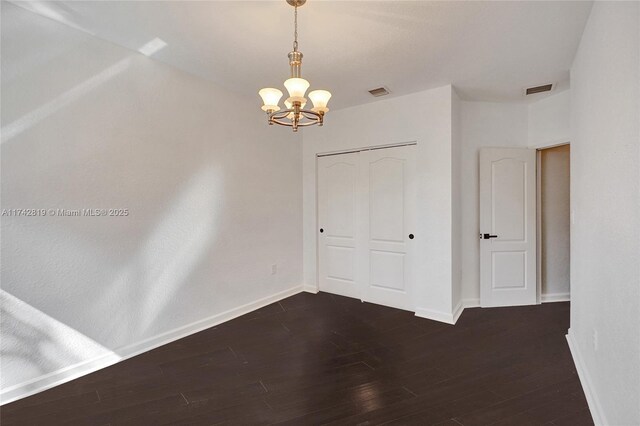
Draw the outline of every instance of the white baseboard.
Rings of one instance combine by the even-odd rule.
[[[464,308],[473,308],[480,307],[480,301],[478,298],[475,298],[471,299],[463,299],[462,302]]]
[[[570,293],[551,293],[547,294],[541,294],[541,303],[562,302],[570,301]],[[463,299],[462,302],[464,308],[471,308],[480,307],[480,299],[476,298],[469,299]]]
[[[37,377],[21,383],[5,388],[0,391],[0,406],[29,396],[75,379],[98,370],[114,364],[124,359],[115,352],[109,352],[104,354],[60,369]]]
[[[464,310],[465,308],[464,304],[462,300],[460,300],[460,301],[453,310],[453,320],[452,324],[456,325],[455,324]]]
[[[424,308],[416,308],[415,315],[419,317],[455,325],[465,308],[471,308],[480,306],[479,303],[479,299],[462,299],[456,306],[451,313]]]
[[[606,420],[590,377],[585,367],[583,358],[580,351],[579,347],[570,328],[566,336],[572,357],[574,361],[579,378],[588,403],[589,409],[594,422],[596,426],[601,425],[606,425],[610,424]]]
[[[419,317],[441,322],[449,324],[454,324],[454,314],[450,313],[439,311],[423,308],[416,308],[415,315]]]
[[[460,302],[456,307],[451,313],[424,308],[416,308],[415,315],[419,317],[441,322],[454,325],[458,318],[462,312],[463,308]]]
[[[121,348],[105,354],[58,370],[6,388],[0,391],[0,406],[67,382],[145,352],[238,317],[275,302],[303,291],[304,286],[300,285],[221,313],[197,321]]]
[[[305,284],[303,287],[303,291],[306,292],[316,294],[319,292],[317,286]]]
[[[541,294],[541,303],[562,302],[570,301],[570,293],[566,292],[567,293],[553,293]]]

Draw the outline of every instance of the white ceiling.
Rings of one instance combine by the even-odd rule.
[[[329,106],[335,109],[374,101],[366,90],[385,85],[396,96],[453,83],[463,100],[524,101],[523,88],[550,82],[557,83],[559,89],[568,85],[568,72],[591,7],[591,2],[552,1],[548,2],[481,2],[359,1],[351,2],[310,0],[299,11],[299,49],[304,53],[303,76],[311,82],[311,88],[326,88],[334,94]],[[19,5],[89,32],[99,37],[134,50],[158,37],[168,44],[152,57],[243,94],[257,97],[257,90],[266,86],[281,87],[289,72],[287,54],[291,49],[293,33],[293,9],[282,0],[274,1],[147,1],[100,2],[90,1],[29,2]]]

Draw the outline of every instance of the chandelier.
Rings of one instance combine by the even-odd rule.
[[[264,104],[261,109],[267,113],[269,126],[275,124],[292,127],[293,132],[297,132],[298,128],[317,124],[322,127],[325,113],[329,111],[327,105],[332,93],[325,90],[313,90],[308,95],[313,104],[313,109],[304,109],[307,102],[305,94],[311,83],[301,77],[301,69],[303,54],[298,49],[297,11],[299,7],[305,4],[307,0],[286,0],[288,4],[294,7],[294,35],[293,50],[288,54],[291,77],[284,82],[290,97],[283,102],[286,108],[282,111],[278,104],[283,94],[278,88],[263,88],[259,92]]]

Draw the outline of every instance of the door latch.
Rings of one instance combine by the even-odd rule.
[[[498,238],[498,236],[496,235],[485,234],[487,233],[483,234],[480,234],[480,239],[485,239]]]

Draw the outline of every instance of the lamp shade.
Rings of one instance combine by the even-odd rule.
[[[280,109],[278,105],[279,101],[283,94],[280,90],[273,88],[262,88],[259,92],[264,104],[261,109],[265,111],[271,110],[276,111]]]
[[[329,100],[332,96],[330,92],[325,90],[315,90],[310,92],[308,96],[311,100],[314,106],[314,110],[325,112],[329,111],[328,110],[327,105]]]
[[[284,83],[284,85],[288,91],[291,98],[292,97],[301,98],[305,96],[306,91],[310,84],[308,81],[302,78],[288,78]]]

